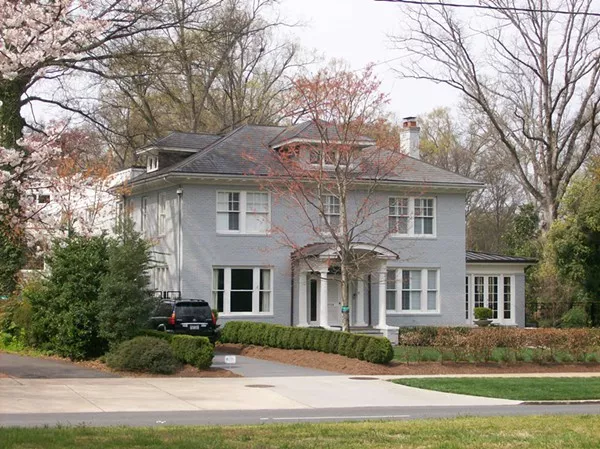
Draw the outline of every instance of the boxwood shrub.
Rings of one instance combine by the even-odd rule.
[[[212,345],[207,337],[203,337],[186,335],[175,335],[172,337],[171,344],[175,357],[182,362],[192,365],[200,369],[205,369],[210,368],[214,355],[213,345]]]
[[[351,334],[317,328],[309,328],[293,327],[263,323],[236,321],[230,321],[223,327],[220,338],[223,343],[251,344],[261,346],[267,346],[285,349],[304,349],[337,354],[381,364],[389,363],[393,357],[393,349],[389,339],[364,335]]]
[[[145,372],[157,374],[172,374],[180,368],[180,364],[175,356],[171,345],[163,339],[145,336],[140,336],[122,343],[106,355],[106,362],[108,366],[114,369],[126,371],[141,372]]]

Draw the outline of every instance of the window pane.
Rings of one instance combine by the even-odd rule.
[[[410,309],[413,310],[420,310],[421,306],[421,292],[419,291],[411,291],[410,294]]]
[[[415,218],[414,221],[414,234],[418,235],[423,234],[423,219],[421,218]]]
[[[219,312],[223,312],[223,304],[224,292],[222,291],[217,291],[213,292],[213,305],[216,306],[216,307]]]
[[[214,269],[213,272],[213,289],[216,290],[223,290],[224,288],[224,269]]]
[[[339,223],[340,219],[339,215],[331,215],[329,216],[328,217],[328,222],[331,227],[335,228],[339,226]]]
[[[253,269],[231,269],[231,290],[253,290]]]
[[[511,319],[511,309],[512,305],[511,290],[511,277],[504,277],[504,288],[503,303],[504,311],[503,313],[504,319]]]
[[[264,193],[248,192],[247,195],[247,211],[249,212],[268,213],[268,194]]]
[[[484,307],[484,276],[474,276],[474,307]]]
[[[271,288],[271,270],[269,269],[261,269],[260,284],[260,289],[263,290],[270,290]]]
[[[411,270],[410,273],[410,288],[413,289],[421,289],[421,270]]]
[[[269,291],[262,291],[260,295],[260,302],[259,307],[260,307],[259,311],[262,312],[270,312],[270,295],[271,295]]]
[[[428,290],[437,290],[437,271],[435,270],[428,270]]]
[[[252,291],[231,291],[231,303],[230,308],[231,312],[252,312]],[[233,281],[233,270],[232,271],[232,283]]]
[[[386,294],[386,309],[389,310],[395,310],[396,308],[396,292],[394,291],[387,291]]]
[[[228,210],[231,211],[239,211],[239,203],[240,193],[238,192],[231,192],[230,194],[229,192]]]
[[[410,310],[410,292],[408,291],[402,291],[402,310]]]
[[[498,319],[498,277],[494,276],[490,276],[488,279],[488,306],[493,312],[493,319]]]
[[[228,213],[228,230],[239,230],[239,213],[235,212],[232,212]]]
[[[433,219],[431,218],[424,218],[423,221],[423,234],[430,235],[434,234],[433,233]]]
[[[387,289],[390,290],[395,290],[395,285],[396,271],[394,270],[387,270]]]
[[[465,318],[468,319],[469,317],[469,308],[470,310],[469,303],[469,276],[466,276],[465,281]]]
[[[407,270],[403,270],[402,273],[402,289],[409,289],[410,285],[410,272]]]
[[[393,233],[402,234],[407,234],[408,226],[408,217],[398,217],[394,216],[389,218],[389,232]]]
[[[246,232],[251,233],[266,233],[268,230],[268,214],[248,213],[246,216]]]
[[[229,214],[227,213],[218,213],[217,216],[217,229],[222,231],[223,230],[229,230]]]
[[[427,309],[431,311],[432,310],[436,310],[437,308],[437,291],[428,291],[427,296]]]

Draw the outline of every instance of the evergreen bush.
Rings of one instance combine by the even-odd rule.
[[[170,344],[162,339],[144,336],[141,336],[124,342],[117,346],[106,355],[106,362],[109,367],[117,370],[139,372],[144,372],[156,374],[171,374],[175,372],[180,368],[180,364],[174,354],[174,352]]]

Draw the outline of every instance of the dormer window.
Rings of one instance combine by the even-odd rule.
[[[159,165],[159,161],[158,156],[153,155],[149,155],[147,159],[147,172],[152,172],[158,170]]]

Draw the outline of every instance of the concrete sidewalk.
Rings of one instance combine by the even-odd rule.
[[[416,389],[369,377],[354,378],[346,376],[315,376],[307,377],[229,378],[139,378],[91,379],[0,379],[0,414],[35,413],[71,413],[104,412],[221,410],[308,409],[358,407],[509,405],[520,402],[452,394]]]
[[[288,377],[321,376],[332,376],[339,375],[339,373],[309,368],[265,360],[236,355],[236,364],[225,364],[224,359],[226,354],[216,352],[214,357],[212,367],[226,369],[244,377]]]

